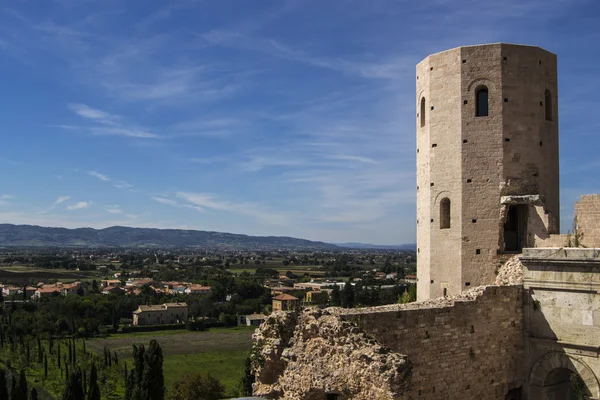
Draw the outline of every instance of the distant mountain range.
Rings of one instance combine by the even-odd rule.
[[[388,245],[383,245],[369,244],[353,242],[349,242],[347,243],[333,243],[337,246],[346,248],[365,249],[388,249],[407,250],[411,250],[416,251],[416,244],[410,244]]]
[[[103,229],[81,228],[75,229],[43,227],[27,225],[0,224],[0,247],[14,246],[31,247],[91,248],[114,247],[143,248],[180,248],[273,250],[282,249],[290,249],[341,250],[338,246],[332,244],[289,237],[265,236],[252,236],[237,234],[192,230],[137,228],[115,226]]]

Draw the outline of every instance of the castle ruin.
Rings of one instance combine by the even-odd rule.
[[[557,56],[537,47],[502,44],[460,47],[430,56],[417,65],[417,193],[418,303],[349,309],[307,309],[298,313],[274,312],[254,335],[255,394],[271,399],[341,400],[436,399],[560,400],[569,398],[573,372],[581,378],[588,399],[600,399],[600,195],[584,195],[575,206],[577,229],[576,235],[559,235]]]

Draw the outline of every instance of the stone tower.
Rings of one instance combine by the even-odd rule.
[[[499,43],[495,44],[461,47],[428,56],[416,67],[417,137],[417,200],[418,300],[453,294],[475,286],[493,283],[496,271],[505,254],[520,253],[523,247],[534,247],[553,233],[559,233],[559,185],[557,67],[556,55],[537,47]]]

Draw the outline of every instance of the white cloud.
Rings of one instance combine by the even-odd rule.
[[[86,126],[62,124],[60,125],[53,125],[53,127],[67,130],[84,131],[93,135],[120,136],[147,139],[155,139],[160,137],[157,134],[150,132],[146,129],[121,122],[122,118],[120,116],[111,114],[101,110],[90,107],[84,104],[69,104],[68,108],[78,116],[90,121],[93,125]]]
[[[180,204],[176,201],[171,199],[160,197],[152,197],[153,200],[159,203],[172,206],[180,206]]]
[[[68,210],[73,210],[84,209],[88,208],[91,204],[91,202],[81,201],[82,202],[77,202],[76,204],[68,206],[67,209]]]
[[[111,205],[113,206],[108,206],[106,207],[106,211],[112,214],[124,214],[124,212],[120,207],[119,205]]]
[[[105,121],[109,120],[113,118],[110,114],[100,110],[92,108],[84,104],[69,104],[68,107],[71,111],[84,118],[96,120]]]
[[[61,196],[57,198],[57,199],[54,203],[54,205],[57,205],[63,203],[71,198],[70,196]]]
[[[119,181],[113,185],[115,187],[121,189],[129,189],[134,187],[134,185],[128,183],[123,181]]]
[[[182,204],[174,200],[167,198],[154,196],[156,197],[152,197],[153,200],[159,203],[167,205],[174,207],[187,208],[193,209],[199,212],[204,212],[203,208],[195,205],[187,204]]]
[[[281,214],[268,210],[264,210],[261,205],[253,203],[237,203],[216,199],[214,195],[206,193],[199,193],[177,192],[175,196],[197,207],[211,209],[219,211],[227,211],[252,217],[268,224],[279,225],[283,225],[287,222],[287,217]]]
[[[14,197],[13,195],[3,194],[5,195],[0,195],[0,206],[5,206],[10,205],[10,202],[7,200],[13,199]]]
[[[90,171],[89,170],[88,175],[93,176],[103,181],[110,181],[110,178],[107,176],[103,174],[99,173],[95,171]]]

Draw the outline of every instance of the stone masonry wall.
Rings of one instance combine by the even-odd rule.
[[[376,340],[396,353],[407,355],[412,367],[410,399],[504,399],[507,392],[522,385],[523,381],[523,316],[522,305],[523,291],[521,286],[487,286],[473,289],[456,296],[401,306],[384,306],[375,308],[339,310],[340,317],[354,322],[364,331],[374,336]]]
[[[575,205],[575,214],[578,220],[579,228],[584,234],[582,242],[587,247],[600,247],[600,194],[594,194],[592,195],[585,195],[581,196],[579,201]]]

